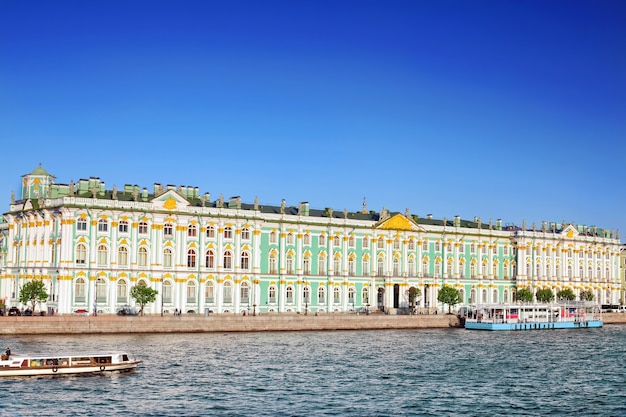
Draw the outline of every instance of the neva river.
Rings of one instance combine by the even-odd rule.
[[[626,326],[607,326],[602,329],[488,333],[460,329],[434,330],[187,334],[176,335],[56,336],[0,338],[2,351],[9,345],[13,352],[51,352],[125,350],[145,361],[136,373],[121,375],[1,379],[0,384],[0,416],[368,416],[626,416],[626,373],[624,358],[626,347]]]

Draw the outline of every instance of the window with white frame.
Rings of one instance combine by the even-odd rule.
[[[143,221],[138,224],[138,232],[140,235],[144,235],[148,234],[148,223]]]
[[[193,281],[188,281],[186,291],[187,289],[187,295],[186,299],[188,304],[195,304],[196,302],[196,293],[197,287],[195,282]]]
[[[118,266],[128,266],[128,248],[124,246],[120,246],[119,248],[118,246],[118,253],[117,260]]]
[[[108,264],[108,249],[106,245],[99,245],[97,251],[97,264],[100,266],[104,266]]]
[[[320,234],[318,241],[318,245],[321,246],[325,246],[326,244],[326,236],[324,234]]]
[[[367,287],[364,287],[362,291],[362,303],[365,305],[369,304],[369,292]]]
[[[79,231],[86,231],[87,229],[87,219],[85,218],[78,218],[77,221],[76,226],[76,230]]]
[[[120,220],[118,224],[118,233],[123,234],[127,234],[129,230],[129,226],[128,221],[124,220]]]
[[[362,275],[365,276],[369,276],[370,274],[370,265],[369,258],[364,258],[362,261]]]
[[[205,302],[211,304],[215,303],[215,287],[213,281],[208,281],[205,286]]]
[[[276,293],[277,295],[276,286],[272,285],[271,285],[268,289],[268,301],[270,304],[274,304],[277,302]]]
[[[195,268],[196,266],[196,251],[193,249],[189,249],[187,252],[187,267],[191,268]]]
[[[286,258],[286,273],[289,274],[293,274],[294,272],[294,259],[293,255],[289,254]]]
[[[333,244],[336,248],[337,247],[341,245],[341,240],[339,235],[335,235],[333,239]]]
[[[244,250],[241,254],[241,269],[245,271],[249,271],[250,267],[250,257],[249,252],[245,251]]]
[[[333,289],[333,303],[335,304],[339,304],[340,302],[340,288],[336,286]]]
[[[209,269],[214,269],[215,267],[215,254],[213,250],[210,249],[206,251],[205,256],[205,267]]]
[[[311,259],[309,254],[305,254],[303,260],[303,273],[307,275],[311,274],[310,263]]]
[[[223,285],[223,302],[226,304],[232,304],[233,302],[233,286],[232,282],[228,281],[225,281]]]
[[[326,299],[325,295],[326,291],[325,287],[321,286],[318,289],[318,304],[322,305],[325,304],[325,299]]]
[[[86,296],[85,298],[86,290],[86,282],[84,278],[80,277],[78,278],[77,278],[75,282],[74,295],[74,302],[77,303],[82,303],[86,302]]]
[[[411,238],[408,242],[408,250],[412,251],[415,250],[415,241]]]
[[[107,219],[99,219],[98,222],[98,232],[100,232],[104,233],[108,232],[108,224],[109,224]]]
[[[164,236],[167,237],[172,237],[173,235],[173,225],[169,223],[167,223],[164,225],[163,232]]]
[[[310,235],[309,233],[305,233],[303,237],[303,244],[308,246],[309,244],[310,246]]]
[[[162,299],[163,303],[167,303],[168,304],[172,303],[172,286],[171,281],[167,280],[163,282],[162,289]]]
[[[365,249],[369,248],[369,240],[368,236],[364,236],[362,241],[362,245],[363,249]]]
[[[137,260],[138,266],[142,267],[146,267],[148,264],[148,251],[146,247],[140,247],[138,250],[138,255]]]
[[[240,302],[243,304],[249,304],[250,300],[249,296],[250,292],[250,288],[249,283],[245,281],[241,283],[240,290]]]
[[[233,237],[233,230],[231,226],[228,226],[224,227],[223,235],[224,239],[232,239]]]
[[[163,266],[166,268],[171,268],[172,266],[172,250],[168,248],[165,248],[163,254]]]
[[[224,252],[223,262],[224,260],[223,267],[226,269],[231,269],[233,268],[232,261],[232,252],[227,250],[227,251]]]
[[[355,239],[354,235],[350,235],[348,239],[348,247],[350,248],[354,248],[355,246]]]
[[[377,248],[379,249],[383,249],[384,247],[384,238],[383,236],[379,236],[377,240]]]
[[[272,274],[277,274],[277,257],[275,253],[271,253],[269,257],[269,273]]]
[[[269,235],[269,243],[272,244],[276,244],[277,242],[277,235],[276,231],[271,231]]]
[[[334,260],[333,265],[334,275],[340,275],[341,273],[341,259],[339,256],[335,256],[333,262]]]
[[[96,302],[99,303],[106,303],[107,299],[107,285],[105,279],[101,278],[97,278],[95,283],[96,289]]]
[[[289,304],[293,304],[294,302],[294,290],[292,286],[287,286],[285,291],[286,299],[286,303]]]
[[[119,304],[123,304],[128,303],[128,284],[126,280],[124,279],[120,279],[117,281],[116,288],[116,302]]]
[[[250,239],[250,229],[246,227],[244,227],[241,231],[241,239],[244,241],[249,241]]]
[[[287,235],[286,240],[288,245],[293,245],[294,243],[294,234],[291,232],[290,231]]]
[[[209,238],[215,238],[215,227],[211,225],[208,225],[206,229],[206,237]]]
[[[188,225],[187,236],[193,238],[197,237],[197,226],[194,224]]]
[[[326,274],[326,258],[325,254],[321,253],[318,259],[318,273],[319,275],[323,275]]]

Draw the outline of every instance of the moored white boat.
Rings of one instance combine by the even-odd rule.
[[[55,375],[88,374],[111,372],[131,372],[143,361],[130,358],[126,352],[99,352],[101,353],[77,354],[53,354],[49,355],[35,354],[11,354],[7,360],[5,354],[0,361],[0,377],[9,376],[32,376]]]
[[[598,305],[586,302],[570,302],[566,303],[544,304],[490,304],[469,306],[465,320],[465,328],[471,330],[529,330],[599,328],[603,326],[601,311]]]

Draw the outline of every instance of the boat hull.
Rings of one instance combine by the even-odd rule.
[[[40,367],[32,368],[28,367],[18,368],[6,368],[0,369],[0,377],[27,376],[47,376],[66,375],[89,374],[98,374],[118,372],[122,373],[134,371],[141,361],[119,364],[109,364],[97,366],[74,366],[68,367],[60,366]]]
[[[542,322],[520,323],[495,323],[470,321],[466,320],[465,324],[465,328],[469,330],[505,331],[541,330],[572,329],[599,328],[603,327],[603,320],[594,320],[574,322],[573,321],[563,322]]]

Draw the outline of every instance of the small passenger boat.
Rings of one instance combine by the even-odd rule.
[[[470,306],[467,310],[465,320],[465,328],[471,330],[489,330],[493,331],[504,330],[529,330],[599,328],[603,326],[600,307],[596,304],[585,302],[569,302],[567,303],[543,304],[490,304]]]
[[[0,377],[9,376],[32,376],[55,375],[96,374],[108,372],[133,372],[142,361],[131,358],[124,352],[102,352],[104,353],[80,354],[45,355],[39,354],[11,354],[8,359],[3,353],[0,363]]]

